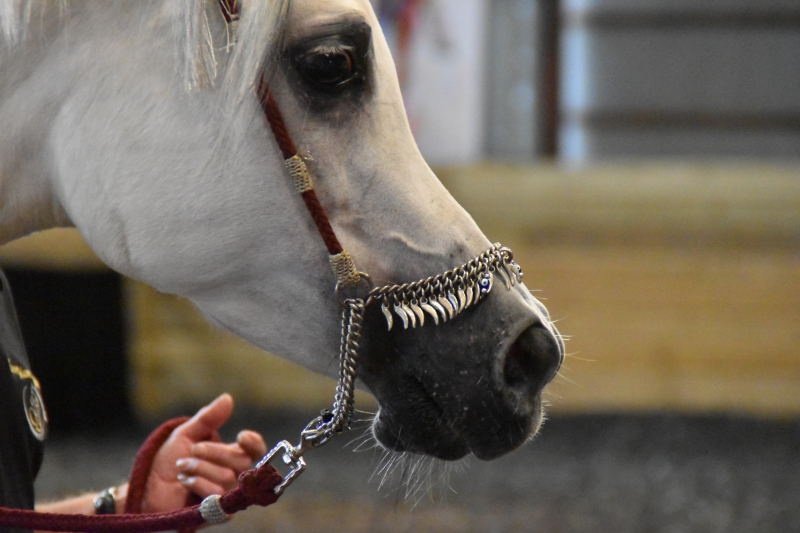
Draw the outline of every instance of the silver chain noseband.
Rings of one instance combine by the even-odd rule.
[[[304,451],[324,445],[333,435],[342,433],[350,427],[354,409],[355,383],[362,330],[366,310],[370,305],[379,303],[389,331],[394,328],[396,316],[405,329],[425,326],[426,316],[436,325],[454,319],[470,307],[478,304],[492,289],[495,274],[501,278],[508,290],[522,279],[521,268],[514,262],[511,250],[496,244],[461,266],[428,278],[400,285],[388,285],[371,289],[364,298],[342,296],[344,291],[365,282],[371,284],[369,276],[357,269],[351,256],[341,245],[319,200],[304,156],[297,150],[274,98],[262,77],[257,91],[265,116],[284,159],[286,170],[307,208],[328,250],[330,262],[337,279],[335,294],[343,309],[339,355],[340,370],[333,406],[310,422],[301,433],[301,442],[295,446],[283,440],[258,463],[257,468],[269,462],[279,453],[291,470],[273,491],[278,495],[305,470]],[[227,24],[232,27],[239,19],[238,0],[218,0]],[[230,34],[235,36],[234,28],[229,28]]]
[[[365,298],[341,298],[339,283],[335,288],[342,307],[341,336],[339,355],[339,376],[332,410],[324,412],[309,423],[301,433],[301,442],[295,447],[287,441],[280,442],[257,466],[270,462],[278,453],[282,453],[283,459],[292,469],[275,491],[279,495],[306,467],[302,456],[305,451],[325,444],[333,435],[340,434],[349,429],[354,412],[355,383],[364,316],[368,306],[379,303],[389,330],[393,328],[395,321],[392,312],[399,318],[405,329],[425,326],[426,315],[437,325],[453,319],[485,298],[493,288],[495,274],[501,279],[508,290],[522,279],[523,274],[510,249],[495,243],[486,251],[459,267],[428,278],[400,285],[387,285],[371,289]],[[360,272],[360,279],[370,280],[366,274]]]

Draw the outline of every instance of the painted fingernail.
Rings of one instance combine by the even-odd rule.
[[[176,467],[180,470],[185,471],[189,471],[194,469],[197,465],[198,460],[189,458],[184,458],[176,461]]]
[[[181,484],[186,485],[190,485],[194,483],[195,479],[194,477],[190,477],[185,475],[186,474],[178,474],[177,479]]]

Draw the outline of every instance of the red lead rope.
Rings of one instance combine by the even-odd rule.
[[[173,419],[160,426],[145,442],[137,455],[130,479],[126,513],[121,515],[86,515],[45,513],[0,507],[0,526],[41,531],[141,533],[171,530],[189,531],[205,524],[198,504],[174,512],[140,514],[147,480],[156,454],[175,428],[187,419]],[[252,505],[269,506],[279,498],[273,491],[283,480],[282,476],[268,463],[258,468],[243,472],[239,477],[239,486],[220,497],[219,504],[225,514],[231,515]],[[285,160],[289,160],[298,154],[275,100],[262,78],[258,88],[259,101]],[[342,254],[343,249],[314,190],[312,186],[300,194],[331,256]],[[218,0],[227,23],[238,20],[238,0]]]
[[[141,514],[146,486],[156,454],[176,428],[187,421],[190,417],[178,417],[164,423],[149,435],[137,453],[129,480],[128,493],[124,513],[129,514]],[[187,502],[187,506],[199,503],[195,501]]]
[[[163,424],[146,440],[137,456],[131,476],[125,515],[88,515],[45,513],[0,507],[0,526],[41,531],[140,533],[173,530],[189,531],[207,523],[201,515],[199,503],[177,511],[148,514],[140,514],[146,484],[155,455],[175,428],[187,419],[174,419]],[[243,472],[239,477],[239,486],[221,496],[219,502],[224,514],[231,515],[252,505],[269,506],[279,498],[273,491],[284,479],[268,462],[261,467]],[[297,151],[276,103],[265,82],[261,80],[258,90],[259,99],[271,129],[285,159],[291,159],[297,155]],[[331,257],[341,253],[343,249],[313,188],[300,193]],[[232,12],[236,13],[238,7],[235,0],[219,0],[230,6]]]
[[[197,504],[177,511],[147,514],[137,514],[141,509],[144,492],[151,465],[156,453],[178,425],[185,422],[186,418],[171,420],[163,424],[148,437],[138,454],[132,471],[125,515],[88,515],[45,513],[0,507],[0,526],[32,530],[70,532],[89,532],[142,533],[171,530],[190,530],[206,524]],[[269,463],[257,468],[240,473],[238,487],[222,495],[219,502],[224,514],[231,515],[252,505],[269,506],[279,498],[273,491],[284,479]]]

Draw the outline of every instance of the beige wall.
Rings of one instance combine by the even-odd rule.
[[[800,167],[742,166],[707,164],[645,164],[567,170],[549,166],[525,167],[487,166],[440,170],[442,180],[492,239],[513,247],[525,273],[527,287],[539,290],[563,333],[570,336],[564,369],[546,394],[555,412],[667,409],[685,411],[726,410],[780,416],[800,413],[800,213]],[[240,402],[258,405],[296,405],[315,410],[330,404],[334,383],[264,353],[209,326],[187,302],[131,281],[127,290],[133,336],[130,349],[133,394],[140,416],[150,417],[180,405],[201,402],[224,390],[232,391]],[[0,247],[0,264],[25,264],[89,269],[102,267],[73,230],[56,230]],[[375,406],[362,395],[358,405],[369,410]]]
[[[800,412],[800,168],[698,164],[599,165],[575,170],[546,167],[485,167],[439,172],[445,183],[491,238],[513,247],[524,270],[527,287],[539,290],[563,333],[570,336],[564,369],[548,392],[555,411],[595,411],[668,409],[685,411],[724,410],[780,415]]]

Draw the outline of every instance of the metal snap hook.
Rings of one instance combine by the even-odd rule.
[[[279,495],[296,479],[302,474],[306,467],[306,464],[302,456],[303,451],[302,444],[296,447],[289,442],[285,440],[280,442],[266,455],[256,465],[256,469],[272,462],[273,458],[280,453],[283,460],[291,469],[289,473],[284,477],[282,482],[273,489],[274,495]]]

